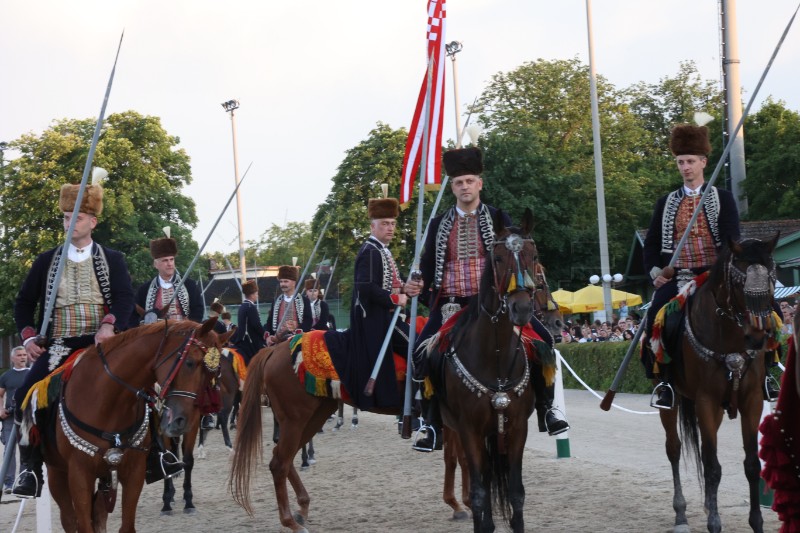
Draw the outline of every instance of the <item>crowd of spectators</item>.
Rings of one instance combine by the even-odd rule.
[[[782,315],[783,326],[782,333],[789,335],[793,335],[793,321],[797,308],[797,303],[793,304],[790,299],[784,299],[779,302],[779,304],[783,317]]]
[[[574,322],[567,320],[562,335],[562,342],[568,343],[573,342],[585,343],[586,342],[619,342],[632,340],[639,325],[639,319],[630,315],[621,319],[614,318],[613,322],[596,320],[593,322]]]

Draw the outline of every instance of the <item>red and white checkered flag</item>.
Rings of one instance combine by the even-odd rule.
[[[446,8],[444,0],[428,0],[428,25],[427,36],[428,40],[427,59],[432,62],[431,95],[431,109],[429,114],[427,163],[425,175],[425,186],[434,188],[441,183],[441,152],[444,109],[445,71],[445,38]],[[421,161],[425,126],[423,118],[425,113],[428,78],[428,68],[426,68],[409,132],[404,156],[400,192],[400,204],[407,205],[413,194],[414,183]]]

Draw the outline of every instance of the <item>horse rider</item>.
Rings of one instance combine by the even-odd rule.
[[[166,237],[151,240],[149,246],[154,268],[158,271],[156,276],[139,287],[136,293],[136,306],[146,311],[156,311],[160,318],[176,321],[181,321],[186,319],[196,322],[202,322],[205,312],[205,305],[198,285],[188,277],[182,280],[176,270],[175,261],[178,251],[176,239],[170,237],[169,226],[164,229]],[[176,295],[175,288],[180,284]]]
[[[225,314],[225,308],[216,298],[215,301],[209,306],[209,310],[208,314],[209,318],[217,317],[217,321],[214,326],[214,331],[219,335],[226,333],[228,331],[228,327],[224,322],[222,315]],[[228,318],[230,319],[230,314],[228,314]]]
[[[60,189],[59,206],[63,216],[63,224],[66,232],[74,216],[76,220],[67,250],[60,246],[42,253],[35,259],[17,296],[14,307],[14,319],[26,351],[33,365],[22,386],[16,390],[15,421],[21,423],[23,401],[31,387],[65,362],[69,354],[75,350],[101,343],[127,327],[133,310],[134,298],[130,277],[123,254],[94,242],[91,236],[103,208],[103,190],[101,184],[93,184],[86,187],[78,212],[73,212],[80,185],[66,184]],[[20,472],[11,493],[23,499],[37,497],[41,494],[43,457],[39,446],[28,444],[28,436],[20,433]],[[47,340],[37,336],[38,329],[43,321],[46,303],[51,296],[55,297],[53,313],[48,319]],[[52,286],[62,252],[67,254],[58,288]],[[37,305],[40,313],[35,318]]]
[[[674,265],[674,275],[669,271],[663,271],[672,258],[676,246],[684,233],[706,187],[704,174],[711,148],[707,127],[688,124],[681,124],[673,127],[669,144],[683,182],[682,186],[659,199],[656,204],[643,247],[643,258],[645,270],[651,276],[655,292],[646,317],[646,340],[643,344],[642,361],[648,378],[655,379],[654,369],[655,357],[647,341],[652,335],[654,321],[659,310],[678,293],[679,289],[694,277],[708,270],[715,262],[722,247],[730,240],[738,240],[740,236],[739,216],[735,200],[730,191],[712,187],[704,202],[687,241]],[[659,363],[659,383],[656,387],[654,407],[668,409],[672,408],[674,398],[669,365]]]
[[[238,350],[247,365],[258,351],[265,346],[266,333],[261,323],[261,319],[256,302],[258,301],[258,286],[256,280],[249,280],[242,283],[243,301],[238,310],[238,325],[235,332],[230,341],[233,346]]]
[[[478,293],[485,261],[494,240],[493,218],[497,212],[495,208],[481,202],[480,198],[483,182],[481,175],[483,170],[482,153],[477,147],[449,150],[443,154],[443,162],[447,173],[451,180],[451,190],[456,198],[456,205],[433,219],[430,224],[421,260],[421,267],[424,286],[421,298],[430,310],[428,321],[417,339],[414,366],[415,380],[420,381],[430,374],[428,357],[419,349],[420,345],[437,332],[446,320],[466,305],[470,297]],[[558,410],[553,409],[554,386],[546,387],[541,365],[531,365],[531,380],[535,393],[539,430],[554,435],[566,431],[570,426]],[[412,445],[415,450],[428,452],[442,447],[442,424],[438,401],[435,394],[427,404],[427,426],[434,428]],[[554,345],[554,338],[539,320],[532,316],[531,325],[539,336],[550,346]],[[506,225],[512,225],[508,215],[503,214]]]
[[[268,334],[267,345],[271,346],[289,338],[294,334],[311,330],[312,326],[312,319],[311,304],[308,298],[300,292],[295,296],[295,291],[299,277],[298,267],[287,265],[279,266],[278,279],[281,293],[275,300],[265,328]]]
[[[311,329],[316,330],[329,330],[330,314],[328,304],[322,298],[324,290],[319,286],[319,282],[316,278],[306,279],[304,286],[305,288],[305,293],[310,303],[312,318],[312,324]]]
[[[395,233],[399,208],[398,199],[387,197],[388,186],[383,184],[383,198],[373,198],[368,200],[368,215],[370,219],[370,235],[360,248],[355,260],[353,289],[350,314],[350,329],[347,335],[331,331],[324,335],[332,358],[337,367],[341,378],[352,398],[354,405],[361,409],[402,407],[402,397],[397,388],[397,379],[393,362],[392,352],[407,354],[409,328],[408,324],[398,319],[393,326],[390,345],[377,375],[373,395],[367,396],[364,391],[378,358],[381,347],[386,336],[396,307],[405,307],[409,297],[418,295],[422,287],[421,281],[410,280],[404,283],[389,247]],[[349,344],[340,341],[349,338]]]

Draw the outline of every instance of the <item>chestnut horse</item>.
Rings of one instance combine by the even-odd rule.
[[[765,379],[765,351],[776,324],[772,318],[775,268],[771,255],[778,236],[770,241],[751,239],[730,243],[721,253],[707,279],[687,301],[684,320],[685,330],[680,337],[680,350],[671,363],[678,409],[660,410],[661,421],[666,433],[666,452],[672,468],[674,489],[673,506],[676,512],[675,531],[688,531],[686,504],[681,487],[679,463],[681,454],[681,436],[688,446],[689,454],[697,463],[699,481],[704,489],[708,531],[716,533],[722,529],[718,507],[717,494],[721,476],[721,467],[717,457],[717,432],[725,412],[733,419],[740,413],[742,438],[745,452],[744,469],[749,485],[749,523],[754,532],[763,532],[763,521],[759,505],[759,488],[758,429],[763,399],[762,389]],[[679,438],[678,427],[679,414],[681,430]]]
[[[445,467],[443,493],[443,501],[453,509],[452,519],[457,521],[466,519],[470,517],[469,511],[471,504],[469,491],[470,481],[466,458],[458,433],[445,426],[443,430],[443,452]],[[560,342],[561,334],[563,327],[563,318],[557,304],[552,297],[546,280],[545,269],[538,261],[535,265],[535,285],[536,289],[534,293],[535,315],[545,326],[551,334],[556,342]],[[461,501],[455,496],[455,477],[457,468],[461,468]]]
[[[62,389],[61,401],[49,409],[48,422],[53,425],[39,429],[51,437],[44,441],[44,456],[48,469],[49,488],[60,509],[62,529],[68,533],[105,531],[107,516],[114,508],[118,482],[123,485],[121,532],[135,532],[136,507],[144,482],[147,451],[151,442],[149,417],[160,417],[160,430],[167,437],[178,436],[188,430],[190,421],[196,414],[196,399],[206,388],[217,371],[221,341],[213,330],[214,318],[201,325],[193,322],[161,322],[132,329],[87,350],[74,366]],[[160,384],[160,392],[151,391],[154,383]]]
[[[184,514],[194,514],[196,509],[193,503],[192,478],[194,463],[194,449],[198,434],[200,438],[200,444],[198,450],[198,457],[204,458],[203,445],[206,435],[211,430],[200,429],[202,414],[199,410],[195,410],[190,421],[189,428],[183,436],[168,439],[166,445],[174,454],[179,447],[181,451],[181,459],[184,464],[183,487]],[[223,436],[226,447],[232,450],[232,446],[227,427],[227,418],[232,408],[233,398],[238,390],[239,382],[231,361],[232,353],[228,356],[223,355],[220,359],[220,367],[218,382],[222,403],[222,408],[219,415],[222,423]],[[165,478],[162,497],[163,505],[161,511],[161,516],[168,516],[173,514],[172,505],[176,491],[172,478]]]
[[[525,492],[522,479],[522,460],[528,429],[528,420],[534,409],[534,395],[530,380],[530,364],[520,334],[514,330],[527,325],[534,311],[535,274],[538,258],[535,243],[531,237],[532,213],[526,209],[520,228],[504,228],[501,216],[494,219],[495,241],[481,279],[479,293],[473,297],[449,333],[435,343],[431,368],[442,373],[433,377],[444,391],[440,401],[444,424],[459,435],[469,469],[471,506],[474,532],[490,532],[495,530],[493,512],[499,512],[515,533],[524,532],[523,506]],[[435,362],[436,357],[445,359],[441,366]]]

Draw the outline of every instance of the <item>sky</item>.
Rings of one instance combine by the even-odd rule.
[[[205,240],[235,185],[231,119],[220,104],[233,98],[241,101],[235,120],[240,175],[253,163],[241,187],[244,239],[256,240],[274,224],[309,220],[330,191],[333,177],[347,150],[362,142],[379,121],[396,128],[409,127],[425,67],[427,0],[309,0],[301,1],[189,0],[5,0],[0,13],[0,141],[11,141],[28,132],[40,134],[57,119],[97,118],[121,33],[125,35],[106,115],[128,110],[159,117],[168,133],[177,137],[191,158],[193,181],[183,192],[195,200],[199,222],[192,235],[199,244]],[[704,79],[720,79],[719,2],[712,0],[599,0],[591,3],[595,70],[619,88],[676,75],[681,61],[694,60]],[[461,41],[464,49],[457,57],[459,104],[463,113],[495,73],[510,71],[528,61],[578,58],[589,63],[585,0],[450,0],[447,5],[446,42]],[[797,4],[787,0],[740,0],[736,6],[743,101],[747,104]],[[800,111],[800,27],[793,26],[755,101],[754,111],[767,96],[785,101],[789,108]],[[210,240],[205,251],[232,251],[238,249],[236,202],[232,203]],[[452,72],[448,61],[444,138],[456,138]]]

